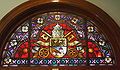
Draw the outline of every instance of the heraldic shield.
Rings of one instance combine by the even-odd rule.
[[[54,56],[58,58],[62,57],[66,54],[67,50],[66,43],[66,39],[64,38],[51,38],[50,41],[50,47],[51,45],[50,49],[50,53]]]
[[[50,46],[50,52],[53,56],[58,58],[62,57],[66,54],[67,50],[67,41],[65,37],[64,39],[64,33],[63,35],[64,31],[63,31],[61,26],[57,24],[54,28],[52,32],[52,38],[50,40],[50,44],[51,48]]]

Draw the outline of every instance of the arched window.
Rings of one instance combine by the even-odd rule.
[[[67,1],[64,0],[59,2],[46,0],[48,1],[33,1],[31,0],[22,5],[21,8],[16,8],[16,12],[11,13],[6,19],[1,22],[6,27],[1,27],[1,41],[1,50],[2,48],[1,55],[1,66],[4,67],[21,67],[26,66],[30,67],[34,66],[47,67],[65,67],[69,69],[71,69],[68,67],[73,67],[71,68],[76,69],[75,66],[78,69],[82,67],[93,66],[98,66],[102,68],[102,66],[106,66],[112,68],[114,68],[117,62],[113,51],[114,51],[115,46],[112,40],[113,40],[111,35],[109,38],[109,30],[112,34],[112,32],[110,28],[107,23],[117,28],[113,23],[114,23],[112,19],[101,10],[95,6],[85,1],[79,1],[83,3],[80,5],[78,5],[77,1],[72,1],[76,3],[74,3]],[[96,9],[91,11],[90,10],[90,9],[86,7],[88,6],[86,5],[90,5],[90,7]],[[117,43],[116,46],[120,47],[119,46],[118,41],[117,39],[113,41]],[[107,17],[109,21],[106,21],[108,20],[101,18],[103,17]],[[13,15],[13,18],[10,16]],[[28,9],[27,5],[29,5]],[[119,35],[118,38],[119,40]]]

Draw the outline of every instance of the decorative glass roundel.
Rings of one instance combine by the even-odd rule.
[[[84,19],[80,16],[74,15],[69,13],[61,12],[48,12],[50,13],[46,13],[38,15],[26,21],[14,31],[14,32],[11,36],[6,45],[3,52],[1,64],[4,66],[17,66],[22,65],[37,66],[85,66],[104,65],[112,65],[114,64],[114,60],[111,46],[107,40],[105,39],[104,35],[100,33],[98,29],[94,24],[97,24],[93,22],[94,21]]]

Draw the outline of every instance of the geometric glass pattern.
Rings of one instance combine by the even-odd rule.
[[[93,66],[100,65],[98,66],[113,65],[114,63],[114,59],[111,45],[107,39],[105,37],[95,25],[96,23],[91,20],[89,20],[85,19],[80,16],[74,15],[69,13],[61,12],[48,12],[50,13],[46,13],[38,15],[32,18],[25,21],[22,25],[17,28],[11,36],[6,45],[3,52],[2,57],[1,65],[5,67],[12,66],[37,66]]]

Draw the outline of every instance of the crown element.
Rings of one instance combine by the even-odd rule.
[[[64,33],[63,35],[64,31],[63,32],[62,28],[58,23],[55,27],[54,25],[54,28],[52,32],[53,39],[54,38],[63,38],[64,37]]]

